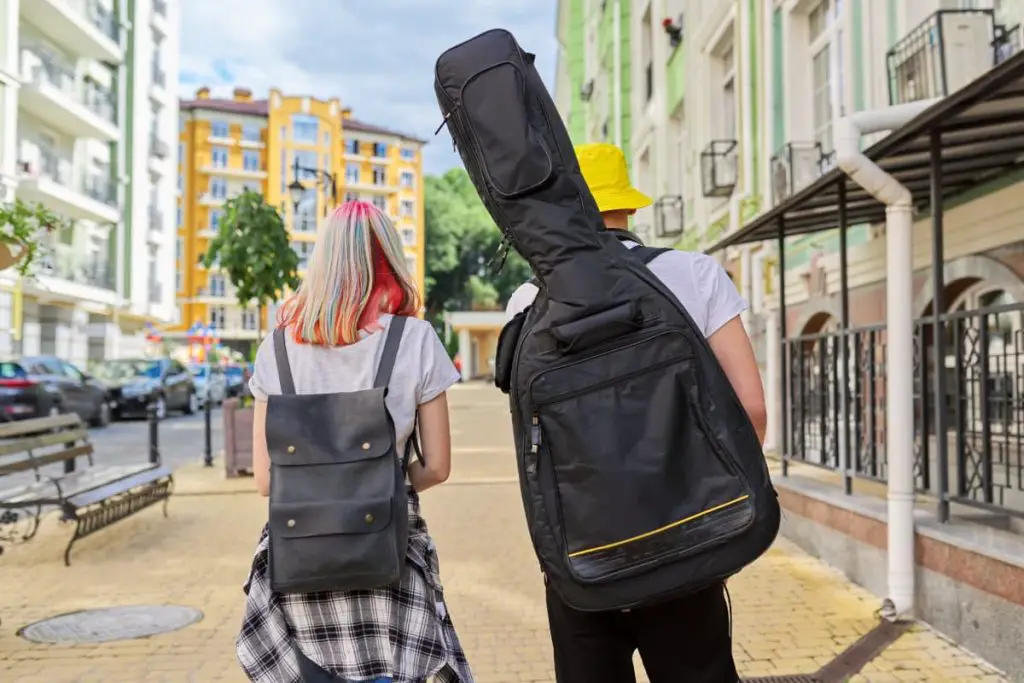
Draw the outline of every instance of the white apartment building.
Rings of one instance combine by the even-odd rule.
[[[68,221],[70,226],[55,236],[35,276],[23,279],[11,271],[0,273],[0,355],[52,353],[84,366],[87,360],[141,352],[145,322],[169,321],[174,311],[172,291],[160,292],[160,279],[169,280],[173,269],[173,158],[175,81],[163,76],[163,84],[154,83],[154,73],[176,71],[177,37],[176,0],[0,0],[3,46],[0,61],[3,141],[0,145],[0,178],[10,200],[10,190],[22,201],[41,204]],[[157,48],[165,61],[154,61]]]

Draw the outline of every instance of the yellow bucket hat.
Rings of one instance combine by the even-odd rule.
[[[575,150],[583,176],[601,212],[621,210],[637,210],[652,204],[652,199],[632,186],[629,179],[626,161],[622,151],[614,145],[607,143],[590,143],[576,146]]]

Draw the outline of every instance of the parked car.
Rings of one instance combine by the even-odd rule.
[[[128,417],[144,416],[150,403],[155,404],[158,418],[163,419],[171,411],[178,410],[190,415],[199,409],[199,398],[191,373],[178,361],[168,358],[139,358],[104,361],[96,365],[94,371],[95,377],[107,386],[113,405],[113,415],[120,419]]]
[[[247,394],[247,385],[251,373],[247,365],[231,364],[224,367],[224,371],[227,381],[227,395],[230,397],[239,397]]]
[[[52,355],[22,357],[16,362],[25,371],[28,382],[34,382],[53,394],[56,400],[46,408],[46,414],[75,413],[81,418],[95,426],[106,426],[111,420],[111,407],[109,397],[105,386],[71,363]]]
[[[200,364],[196,363],[189,366],[200,404],[203,407],[208,400],[214,405],[220,405],[225,399],[227,395],[227,379],[220,365],[206,363]]]
[[[82,418],[97,426],[104,426],[109,423],[111,412],[106,392],[103,386],[71,364],[54,357],[33,357],[0,362],[0,421],[10,421],[50,416],[66,412],[75,412]]]

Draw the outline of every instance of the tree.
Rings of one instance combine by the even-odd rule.
[[[45,247],[46,235],[68,227],[68,223],[40,204],[29,205],[18,198],[9,204],[0,206],[0,241],[10,252],[10,258],[5,253],[2,260],[11,262],[6,267],[16,264],[19,275],[27,275],[35,264]]]
[[[465,170],[460,168],[450,170],[441,176],[429,176],[425,179],[426,267],[426,307],[429,317],[436,319],[443,311],[478,307],[491,308],[504,305],[512,292],[530,276],[529,265],[514,251],[509,251],[505,261],[499,270],[502,234],[483,205]]]
[[[288,233],[277,210],[265,202],[263,195],[246,189],[242,194],[227,201],[217,235],[212,239],[203,258],[204,265],[208,268],[218,264],[235,287],[238,303],[244,307],[256,303],[258,307],[258,335],[262,338],[263,329],[262,310],[267,304],[280,298],[286,288],[295,289],[301,284],[297,274],[299,260],[289,241]]]

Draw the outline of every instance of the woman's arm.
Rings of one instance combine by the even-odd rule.
[[[421,492],[446,481],[451,472],[451,437],[446,393],[442,393],[429,401],[419,406],[419,422],[423,463],[413,460],[409,465],[409,479],[415,490]]]
[[[270,460],[265,431],[267,410],[267,401],[256,399],[254,403],[253,430],[252,436],[253,460],[253,473],[258,492],[263,496],[269,496],[270,478]]]
[[[708,342],[750,419],[760,442],[764,443],[767,427],[767,414],[763,388],[759,370],[750,340],[740,317],[736,316],[726,323],[708,338]]]

